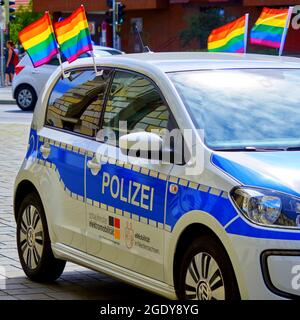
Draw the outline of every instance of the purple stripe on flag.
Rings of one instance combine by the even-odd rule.
[[[268,40],[260,39],[251,38],[250,43],[251,41],[251,44],[261,45],[270,47],[275,48],[280,48],[280,42]]]
[[[236,53],[244,53],[244,47],[241,48],[236,51]]]
[[[91,51],[93,50],[93,46],[90,44],[88,45],[87,45],[83,47],[76,52],[77,53],[73,55],[67,58],[66,58],[69,63],[73,62],[74,61],[82,54],[86,52]]]
[[[33,62],[32,61],[34,68],[35,66],[35,68],[47,63],[48,62],[52,59],[54,55],[58,54],[58,50],[59,49],[55,48],[48,54],[48,56],[40,60]]]

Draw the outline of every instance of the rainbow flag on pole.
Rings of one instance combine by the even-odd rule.
[[[59,22],[55,23],[54,28],[57,40],[60,46],[60,50],[65,57],[68,62],[70,63],[75,60],[83,53],[88,51],[92,51],[93,49],[89,28],[85,12],[84,6],[82,4],[77,10],[72,13],[69,17]]]
[[[274,48],[280,48],[282,41],[284,33],[286,27],[288,27],[287,21],[289,18],[289,9],[277,9],[263,8],[262,12],[251,31],[250,36],[250,44],[261,45],[266,46]]]
[[[34,67],[38,67],[50,61],[52,57],[58,54],[58,48],[54,32],[52,26],[51,19],[48,12],[46,12],[45,15],[19,32],[19,39],[24,49],[28,54],[32,62]]]
[[[242,17],[235,20],[225,25],[213,30],[210,34],[208,40],[208,51],[213,52],[223,52],[242,53],[246,52],[247,39],[248,19],[248,13]]]

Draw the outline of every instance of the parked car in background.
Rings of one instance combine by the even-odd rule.
[[[13,98],[16,99],[17,105],[24,111],[30,111],[34,109],[39,95],[42,91],[47,81],[51,75],[56,69],[59,65],[59,60],[56,58],[52,59],[49,63],[42,66],[38,68],[34,68],[30,59],[26,53],[25,56],[21,59],[19,63],[15,68],[15,74],[12,85],[12,90]],[[113,48],[100,46],[94,46],[94,53],[96,57],[102,56],[119,55],[124,53],[119,50]],[[84,53],[80,58],[90,57],[89,53]]]

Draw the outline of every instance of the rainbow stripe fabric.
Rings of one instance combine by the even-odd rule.
[[[289,9],[277,9],[263,8],[262,12],[251,31],[250,36],[250,44],[261,45],[266,46],[274,48],[280,48],[282,37],[286,24]]]
[[[88,51],[92,51],[93,49],[89,28],[86,16],[84,7],[82,5],[68,17],[63,20],[59,22],[55,23],[54,27],[57,40],[60,46],[60,50],[68,62],[70,63],[75,60],[83,53]]]
[[[19,34],[19,39],[24,49],[28,54],[32,62],[34,67],[38,67],[50,61],[52,57],[58,54],[58,48],[54,32],[52,26],[51,19],[48,12],[46,12],[45,15],[38,20],[24,28]]]
[[[208,51],[213,52],[225,52],[240,53],[244,53],[245,49],[244,47],[245,45],[245,34],[246,16],[244,16],[231,22],[223,26],[213,30],[210,34],[208,40]]]

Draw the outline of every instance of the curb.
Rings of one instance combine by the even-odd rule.
[[[16,101],[14,100],[0,100],[0,105],[15,105],[16,103]]]

